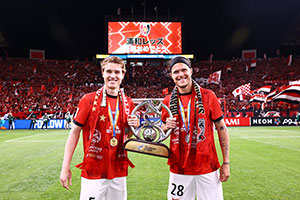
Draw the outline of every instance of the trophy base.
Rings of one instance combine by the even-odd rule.
[[[130,139],[125,142],[124,147],[125,150],[140,153],[145,154],[162,157],[169,158],[169,149],[165,144],[149,142],[142,140],[134,139]]]

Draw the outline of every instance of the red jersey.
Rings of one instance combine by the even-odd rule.
[[[88,170],[82,168],[81,176],[88,179],[102,179],[100,178],[112,179],[116,177],[122,177],[128,175],[128,163],[126,162],[127,156],[127,152],[123,150],[124,138],[125,131],[120,129],[120,127],[125,127],[126,130],[130,130],[129,129],[126,118],[126,124],[121,124],[123,120],[119,117],[116,125],[115,132],[115,137],[113,135],[113,131],[112,129],[108,111],[108,104],[110,105],[112,112],[113,117],[115,118],[117,97],[106,95],[107,103],[106,107],[101,108],[98,117],[93,137],[94,142],[98,142],[97,146],[93,147],[95,152],[95,156],[101,161],[101,165],[96,167],[100,167],[99,174],[95,174],[91,175]],[[85,95],[80,101],[76,115],[74,119],[75,124],[82,127],[83,142],[84,154],[84,158],[86,158],[90,142],[89,140],[91,139],[89,118],[91,114],[96,91]],[[130,113],[133,109],[134,105],[131,99],[127,97]],[[114,137],[118,140],[117,146],[111,146],[111,139]],[[122,109],[122,105],[120,102],[119,108]]]
[[[172,131],[170,141],[170,157],[168,163],[170,166],[170,170],[172,173],[188,175],[197,175],[209,173],[215,171],[220,167],[214,141],[214,137],[213,122],[223,119],[223,113],[221,109],[220,104],[215,95],[211,90],[201,88],[202,100],[205,111],[204,118],[198,119],[195,116],[195,120],[191,124],[198,123],[199,129],[194,125],[193,134],[189,143],[186,138],[187,134],[186,127],[183,123],[183,119],[180,111],[178,112],[177,127]],[[182,103],[185,113],[185,118],[187,119],[188,106],[190,99],[194,97],[191,92],[186,94],[179,94],[180,100],[178,104]],[[167,95],[163,101],[164,105],[170,106],[170,99],[171,95]],[[164,108],[162,111],[162,121],[165,122],[167,117],[170,117]],[[174,150],[173,146],[179,145],[179,151]],[[190,145],[190,151],[187,155],[188,145]],[[199,141],[199,135],[201,134],[203,139]],[[192,116],[195,113],[191,113]],[[184,160],[186,163],[184,166]]]

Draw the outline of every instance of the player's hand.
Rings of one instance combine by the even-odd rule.
[[[129,126],[133,126],[134,128],[138,128],[140,124],[139,123],[139,118],[135,115],[128,115],[127,121]]]
[[[172,129],[174,129],[176,126],[176,118],[167,118],[166,121],[166,128],[167,130]]]
[[[71,187],[72,183],[72,173],[70,169],[62,169],[60,176],[60,182],[62,186],[68,190],[70,189],[69,186],[70,185]]]
[[[220,169],[220,176],[219,180],[222,182],[226,182],[228,179],[230,175],[230,169],[229,164],[223,164]]]

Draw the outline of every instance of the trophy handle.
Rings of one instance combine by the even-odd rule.
[[[159,112],[152,103],[152,100],[146,100],[148,101],[144,101],[137,105],[133,110],[131,114],[134,115],[142,106],[147,105],[149,109],[160,116],[161,119],[161,115]],[[169,129],[166,133],[162,130],[160,126],[157,126],[153,124],[154,123],[148,121],[148,123],[149,123],[157,128],[158,128],[159,132],[159,137],[156,142],[158,143],[163,141],[168,138],[172,130],[173,129]],[[139,127],[135,129],[134,127],[130,126],[131,130],[137,139],[141,139],[138,134],[142,126],[140,125]],[[168,113],[170,118],[171,116],[172,118],[172,114],[170,110],[166,105],[161,102],[158,107],[160,109],[162,106]]]

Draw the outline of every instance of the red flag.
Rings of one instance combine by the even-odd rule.
[[[248,59],[255,59],[256,57],[256,49],[252,49],[254,50],[242,50],[242,58],[243,60]]]
[[[300,85],[290,85],[288,86],[287,86],[279,93],[272,98],[272,101],[278,101],[285,102],[293,104],[299,104],[300,102]]]
[[[287,65],[289,65],[289,67],[292,63],[292,55],[293,54],[289,55],[287,61]]]
[[[49,77],[48,80],[48,82],[51,82],[51,77]]]
[[[249,101],[250,102],[264,102],[266,95],[264,94],[255,94],[253,95],[252,95]]]
[[[10,72],[11,71],[12,71],[13,68],[11,64],[9,67]]]
[[[33,89],[34,88],[30,87],[28,94],[29,97],[32,92],[33,94]]]
[[[45,85],[41,85],[41,89],[42,91],[46,91]]]
[[[208,79],[208,83],[211,83],[220,84],[221,72],[221,70],[218,71],[213,73],[209,75]]]
[[[229,65],[226,66],[226,71],[229,73],[233,72],[232,71],[231,66]]]
[[[0,91],[2,91],[2,85],[0,85]]]
[[[162,92],[163,95],[165,95],[169,94],[168,88],[164,88]]]
[[[37,71],[37,68],[34,64],[33,69],[33,70],[34,75]]]
[[[68,102],[72,101],[72,93],[70,93],[69,97]]]
[[[51,93],[54,93],[58,91],[58,86],[55,86],[51,91]]]
[[[256,67],[256,59],[252,59],[251,62],[251,67]]]
[[[84,65],[85,70],[86,69],[90,66],[87,62],[85,65]]]

